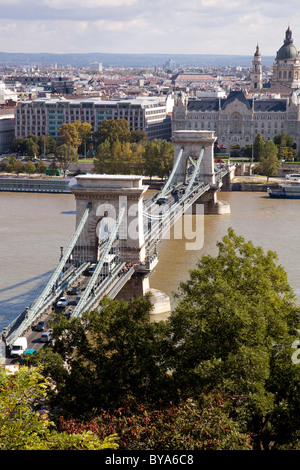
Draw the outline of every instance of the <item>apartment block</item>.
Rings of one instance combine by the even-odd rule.
[[[171,118],[167,110],[166,96],[162,98],[152,97],[120,100],[112,100],[106,101],[99,98],[89,98],[68,100],[63,98],[53,99],[49,99],[45,98],[21,102],[15,107],[15,137],[27,137],[28,134],[41,135],[49,135],[56,139],[58,138],[60,126],[65,123],[71,123],[78,120],[82,122],[87,122],[91,125],[94,132],[98,130],[100,124],[103,120],[110,119],[126,119],[129,123],[130,130],[144,130],[151,140],[156,138],[169,140],[171,137]]]

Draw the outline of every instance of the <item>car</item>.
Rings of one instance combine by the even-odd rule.
[[[82,296],[83,295],[77,295],[76,299],[75,303],[76,301],[76,304],[78,304]]]
[[[51,331],[45,331],[47,332],[43,332],[40,339],[42,343],[43,342],[49,342],[52,338],[52,336]]]
[[[57,305],[57,307],[61,308],[67,306],[69,302],[69,299],[66,297],[61,297],[58,301],[56,305]]]
[[[76,295],[78,294],[80,289],[79,288],[78,286],[73,286],[71,291],[71,295]]]
[[[39,321],[35,327],[36,331],[44,331],[46,327],[46,322],[44,321]]]
[[[31,348],[29,349],[27,349],[24,353],[24,355],[30,356],[36,354],[37,352],[35,349]]]
[[[160,197],[162,198],[159,198],[156,202],[156,204],[160,205],[165,204],[169,203],[168,202],[168,198]]]
[[[90,274],[93,274],[96,268],[96,264],[95,264],[91,265],[92,266],[88,269],[88,273]]]

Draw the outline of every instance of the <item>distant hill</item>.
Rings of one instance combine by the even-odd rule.
[[[69,65],[73,67],[89,67],[91,62],[101,62],[104,67],[114,66],[129,67],[137,67],[142,68],[158,66],[161,67],[170,59],[174,61],[177,67],[186,67],[190,66],[201,67],[214,66],[212,67],[223,66],[235,66],[252,67],[253,56],[224,55],[196,54],[120,54],[94,53],[61,54],[45,53],[10,53],[0,52],[0,66],[15,66],[26,65],[51,66],[56,63],[58,67]],[[274,57],[262,57],[262,61],[263,65],[268,66],[272,65],[274,61]]]

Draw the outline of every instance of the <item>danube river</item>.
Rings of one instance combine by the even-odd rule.
[[[73,195],[11,193],[0,193],[0,331],[25,309],[39,293],[59,260],[61,247],[66,248],[75,228],[75,200]],[[297,237],[300,232],[300,200],[274,200],[269,198],[266,193],[228,192],[218,193],[218,199],[226,201],[230,204],[231,213],[222,215],[208,215],[204,216],[203,243],[194,250],[186,250],[187,240],[175,238],[161,241],[158,245],[159,263],[150,278],[150,287],[161,290],[171,297],[172,306],[176,305],[172,297],[180,282],[189,278],[188,270],[194,267],[203,254],[215,255],[217,251],[216,243],[227,233],[228,227],[232,227],[237,235],[243,236],[246,241],[250,240],[256,245],[262,246],[264,250],[276,251],[280,263],[285,269],[298,302],[300,303],[300,254]]]

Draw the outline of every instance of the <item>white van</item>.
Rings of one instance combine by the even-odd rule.
[[[114,254],[108,254],[105,259],[100,273],[101,275],[106,276],[109,274],[116,264],[116,255]]]
[[[24,353],[27,348],[27,338],[25,337],[19,337],[13,344],[10,353],[12,358],[13,357],[19,357],[23,356]]]
[[[51,331],[45,331],[47,332],[43,332],[40,339],[42,341],[40,342],[45,342],[45,343],[50,341],[52,338]]]
[[[287,180],[294,181],[300,181],[300,174],[289,174],[285,176],[286,181]]]

